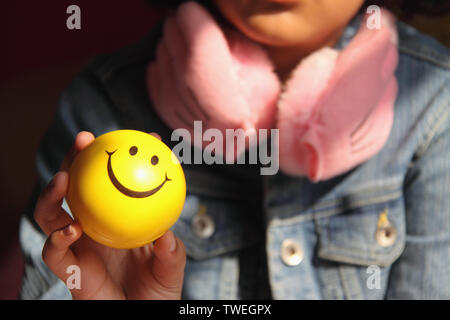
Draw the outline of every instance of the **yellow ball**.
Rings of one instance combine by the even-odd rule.
[[[86,234],[96,241],[104,245],[116,248],[133,248],[140,247],[153,241],[161,236],[177,221],[184,204],[186,193],[186,183],[182,168],[176,157],[166,145],[156,138],[147,133],[131,130],[119,130],[104,134],[96,139],[76,156],[71,166],[69,174],[69,186],[66,200],[75,219],[79,223]]]

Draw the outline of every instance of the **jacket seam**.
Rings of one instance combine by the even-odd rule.
[[[422,141],[419,145],[417,153],[416,152],[417,157],[419,157],[423,156],[430,146],[434,137],[435,137],[439,130],[445,123],[450,113],[450,108],[445,108],[446,104],[448,107],[448,102],[443,102],[439,107],[439,112],[442,108],[443,110],[444,111],[438,113],[434,119],[438,119],[437,120],[431,128],[425,135],[424,141]]]
[[[413,50],[402,45],[399,46],[399,51],[402,53],[414,58],[425,61],[431,63],[436,66],[446,69],[450,69],[450,59],[446,59],[443,57],[445,60],[443,61],[433,58],[429,56],[420,54]],[[434,51],[430,51],[436,55],[440,55]]]
[[[372,188],[364,188],[364,189],[357,192],[351,193],[347,196],[353,196],[353,197],[361,195],[365,195],[369,193],[373,195],[379,192],[394,191],[398,191],[402,184],[401,180],[397,182],[380,187]],[[327,208],[328,207],[336,206],[340,203],[339,199],[335,199],[331,200],[326,200],[312,207],[314,211],[320,211]],[[359,201],[363,201],[365,200],[361,200]]]
[[[305,214],[302,214],[287,218],[275,218],[270,222],[270,226],[275,227],[280,227],[289,226],[293,224],[301,223],[315,219],[314,220],[331,217],[342,213],[346,211],[355,209],[361,207],[380,204],[387,202],[398,200],[403,194],[401,189],[398,189],[397,192],[393,192],[386,195],[380,196],[365,200],[356,201],[347,207],[336,207],[331,209],[323,210],[318,210],[313,208],[308,210],[309,212]]]
[[[386,267],[390,265],[396,261],[403,253],[406,247],[406,242],[404,238],[398,245],[394,247],[391,251],[383,253],[384,252],[374,252],[364,257],[358,256],[358,252],[364,252],[360,249],[356,250],[346,250],[336,246],[330,245],[326,247],[327,251],[323,250],[319,250],[318,256],[322,259],[332,261],[351,264],[353,265],[366,266],[371,264],[375,264],[381,267]]]

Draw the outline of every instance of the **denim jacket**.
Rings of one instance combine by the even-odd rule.
[[[273,176],[260,176],[258,167],[253,165],[183,165],[187,182],[187,197],[180,219],[172,229],[185,244],[188,259],[185,271],[183,297],[189,299],[359,299],[450,298],[450,52],[436,41],[403,24],[398,22],[400,60],[398,68],[399,94],[396,102],[394,124],[387,143],[377,155],[346,174],[324,182],[312,183],[308,180],[279,173]],[[171,131],[155,114],[147,93],[145,79],[146,66],[153,57],[162,30],[159,26],[143,40],[118,52],[97,57],[78,75],[63,93],[54,123],[46,135],[37,154],[39,184],[36,190],[36,196],[58,169],[63,158],[79,131],[87,130],[99,135],[112,130],[126,128],[159,133],[167,144],[172,147]],[[27,267],[22,294],[23,298],[65,298],[70,296],[61,281],[57,281],[39,259],[44,238],[28,220],[24,219],[21,238],[24,250],[32,264]],[[347,28],[336,47],[344,47],[354,35],[359,23],[357,18]],[[29,218],[33,211],[34,199],[28,211]]]

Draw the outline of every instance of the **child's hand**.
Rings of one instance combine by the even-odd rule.
[[[94,140],[94,136],[88,132],[80,132],[76,138],[74,146],[64,160],[60,171],[55,176],[40,196],[34,214],[35,219],[39,225],[48,237],[42,252],[44,261],[49,267],[64,283],[72,273],[67,271],[68,266],[75,265],[79,267],[81,279],[80,289],[71,289],[73,299],[180,299],[182,287],[186,257],[184,245],[180,239],[176,238],[170,230],[152,244],[140,248],[127,250],[109,248],[94,241],[82,233],[80,226],[61,208],[62,200],[67,191],[70,165],[76,154]]]

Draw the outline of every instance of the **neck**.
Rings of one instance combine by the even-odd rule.
[[[264,46],[274,66],[275,72],[283,83],[288,80],[292,72],[298,65],[303,59],[312,53],[324,47],[332,47],[336,44],[340,37],[344,29],[342,29],[337,32],[330,38],[327,39],[327,41],[319,43],[313,43],[308,45],[288,47]]]

